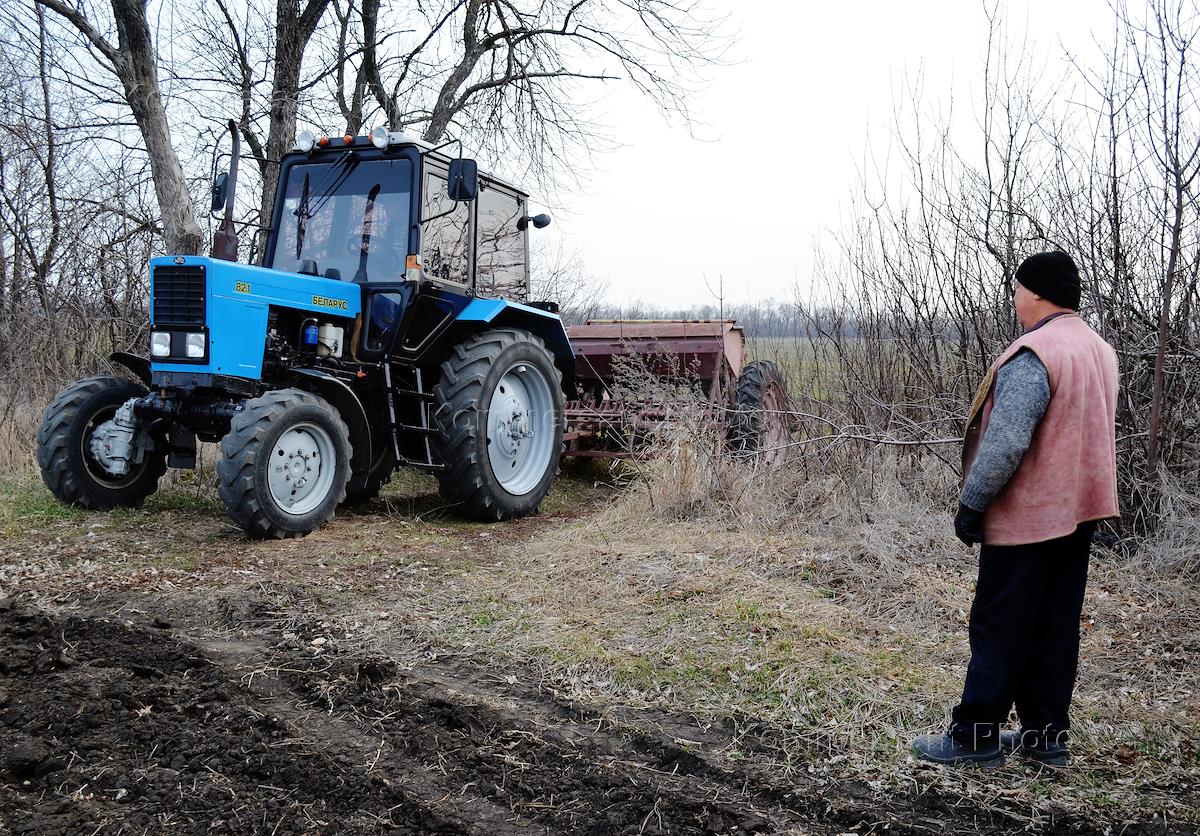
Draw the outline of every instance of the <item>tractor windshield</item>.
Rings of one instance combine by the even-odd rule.
[[[289,168],[271,266],[279,270],[297,272],[314,270],[321,276],[357,281],[396,281],[403,278],[408,246],[412,165],[408,159],[362,159],[348,152],[334,160],[299,163]]]

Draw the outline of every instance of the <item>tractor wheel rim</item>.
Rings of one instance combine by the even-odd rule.
[[[489,464],[500,486],[509,494],[522,495],[534,490],[541,482],[551,462],[557,418],[548,377],[531,363],[519,362],[509,367],[501,377],[492,394],[486,420]]]
[[[295,516],[303,516],[323,505],[331,490],[337,463],[333,441],[328,432],[316,424],[305,422],[290,426],[281,434],[272,446],[269,459],[268,486],[273,501],[284,513]]]
[[[773,385],[767,389],[763,402],[763,410],[762,419],[766,429],[762,436],[760,449],[772,453],[775,459],[781,458],[791,439],[788,427],[787,417],[784,413],[784,399],[777,386]]]

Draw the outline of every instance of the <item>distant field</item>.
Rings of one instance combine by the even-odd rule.
[[[818,342],[810,338],[750,338],[747,342],[748,360],[768,360],[777,364],[783,372],[788,384],[789,392],[794,396],[804,396],[820,400],[834,395],[838,389],[828,364],[828,353],[823,358],[818,349]]]

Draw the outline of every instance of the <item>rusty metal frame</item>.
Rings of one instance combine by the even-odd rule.
[[[564,455],[595,458],[630,458],[639,456],[646,437],[672,420],[675,406],[650,400],[622,401],[613,398],[614,377],[613,363],[617,358],[638,357],[652,371],[672,371],[693,378],[704,390],[708,401],[701,418],[723,433],[737,380],[745,359],[744,331],[732,320],[589,320],[586,324],[567,328],[576,357],[576,375],[584,390],[593,394],[569,401],[565,407]]]

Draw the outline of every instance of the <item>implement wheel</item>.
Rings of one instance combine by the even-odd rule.
[[[754,456],[770,465],[781,461],[791,440],[786,383],[778,365],[769,361],[756,361],[745,366],[737,381],[735,392],[735,403],[730,432],[731,442],[735,454]]]
[[[127,475],[115,476],[107,472],[92,449],[92,437],[100,426],[111,419],[127,400],[147,395],[144,387],[114,375],[102,375],[78,381],[62,391],[46,409],[37,436],[37,458],[43,481],[56,498],[66,503],[96,510],[106,510],[118,507],[139,507],[145,498],[157,490],[158,481],[166,469],[165,453],[146,451],[140,463],[131,463]]]
[[[282,389],[245,402],[244,409],[233,417],[230,431],[221,441],[222,458],[217,467],[219,492],[230,519],[252,537],[281,539],[306,535],[333,518],[336,507],[346,495],[351,449],[348,430],[335,409],[317,395],[298,389]]]
[[[459,504],[466,516],[485,521],[498,521],[535,513],[549,491],[558,467],[563,445],[564,420],[561,375],[542,340],[521,329],[494,329],[479,334],[456,346],[450,358],[442,366],[442,378],[435,390],[437,400],[435,446],[445,468],[438,471],[441,493],[447,500]]]

